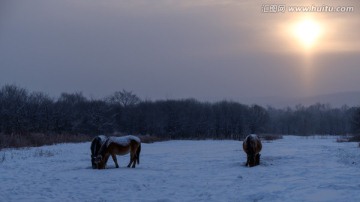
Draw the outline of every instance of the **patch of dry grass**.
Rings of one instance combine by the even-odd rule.
[[[360,142],[360,136],[358,135],[354,136],[349,136],[341,137],[337,138],[337,139],[336,141],[340,143],[343,142]]]
[[[344,137],[339,137],[341,138],[337,138],[336,141],[336,142],[340,143],[345,142],[349,142],[350,140],[350,138]]]
[[[39,149],[35,151],[34,156],[35,157],[51,157],[55,155],[52,151],[40,149]]]
[[[141,140],[142,143],[151,143],[163,141],[166,141],[166,139],[157,137],[157,136],[141,135],[142,136],[138,136]]]
[[[270,134],[261,134],[258,136],[262,139],[260,140],[271,141],[272,141],[280,139],[283,139],[283,136],[282,135]]]
[[[45,134],[36,133],[32,134],[14,134],[8,135],[4,134],[0,134],[0,150],[4,148],[10,148],[33,147],[37,147],[45,145],[50,145],[60,143],[65,143],[72,142],[70,143],[83,142],[90,141],[92,138],[92,136],[83,134],[71,135],[73,134]]]
[[[165,141],[169,140],[170,139],[162,138],[157,136],[149,135],[134,135],[138,137],[139,137],[142,143],[151,143]],[[111,135],[106,135],[109,136],[116,136],[120,137],[122,136],[126,136],[126,134],[120,133],[115,133]]]

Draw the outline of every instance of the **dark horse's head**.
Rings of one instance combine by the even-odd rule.
[[[91,143],[91,158],[92,168],[95,169],[98,167],[96,161],[96,159],[99,153],[99,151],[102,145],[105,141],[106,137],[104,136],[98,136],[94,138]]]
[[[105,160],[105,158],[107,162],[106,156],[108,156],[106,151],[107,151],[109,144],[109,138],[107,138],[101,145],[98,150],[97,155],[95,155],[92,162],[94,163],[95,167],[92,168],[99,169],[105,169],[106,164]]]
[[[100,154],[94,158],[95,168],[98,169],[105,169],[106,164],[103,162],[103,156]]]
[[[246,166],[252,167],[258,165],[259,165],[260,161],[260,154],[259,154],[262,148],[262,145],[259,137],[255,135],[249,135],[244,139],[243,144],[243,149],[247,155],[247,159]]]
[[[93,170],[94,169],[96,169],[97,165],[96,167],[95,158],[97,158],[93,155],[91,155],[91,161]]]

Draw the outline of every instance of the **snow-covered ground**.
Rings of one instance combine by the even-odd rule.
[[[239,141],[172,141],[149,144],[143,144],[139,165],[134,169],[124,167],[129,163],[129,155],[118,158],[120,168],[116,169],[110,157],[107,170],[91,170],[90,155],[90,143],[72,144],[63,144],[26,149],[0,151],[0,201],[360,201],[360,149],[357,143],[336,143],[334,138],[287,136],[283,139],[270,142],[263,142],[262,160],[260,166],[249,168],[244,166],[246,158]]]

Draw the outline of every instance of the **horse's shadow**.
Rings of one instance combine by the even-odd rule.
[[[115,165],[110,165],[112,166],[106,166],[106,168],[104,169],[99,169],[90,167],[92,166],[88,166],[84,168],[81,169],[92,170],[142,170],[142,168],[141,167],[131,168],[130,166],[130,168],[126,166],[121,166],[117,168],[116,167]],[[76,170],[80,170],[79,168]]]
[[[280,158],[269,156],[264,156],[263,158],[263,155],[261,161],[259,165],[253,167],[266,167],[273,166],[275,164],[277,163],[274,163],[282,158]],[[246,161],[239,161],[231,163],[231,166],[236,167],[244,167],[248,168],[250,167],[246,166]]]

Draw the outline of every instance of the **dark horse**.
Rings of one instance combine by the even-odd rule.
[[[91,158],[92,168],[95,169],[97,168],[97,164],[95,162],[95,158],[96,158],[103,143],[106,141],[107,137],[103,135],[100,135],[96,137],[92,140],[90,150],[91,148]]]
[[[251,134],[246,137],[243,142],[243,149],[247,155],[247,159],[246,166],[251,167],[255,166],[260,164],[260,152],[262,148],[262,144],[259,137],[257,135],[253,134]]]
[[[130,161],[127,167],[130,167],[132,164],[132,168],[135,168],[135,163],[139,164],[139,160],[141,149],[141,142],[139,138],[135,136],[129,135],[130,136],[118,137],[109,137],[101,147],[97,157],[96,156],[95,163],[97,164],[97,168],[100,169],[104,169],[108,160],[109,156],[111,155],[115,163],[117,169],[119,166],[117,160],[116,155],[125,155],[129,153],[130,153]]]

